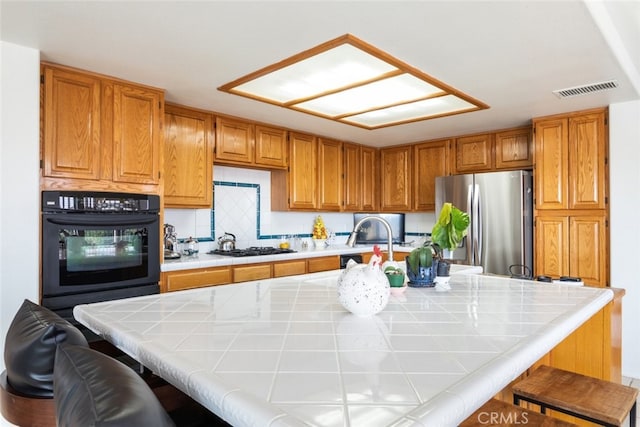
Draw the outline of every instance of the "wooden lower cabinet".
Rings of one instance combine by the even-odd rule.
[[[168,292],[222,284],[227,284],[232,282],[232,276],[230,267],[226,266],[222,267],[217,267],[197,269],[163,272],[161,279],[161,292]]]
[[[239,266],[233,267],[233,282],[235,283],[256,280],[268,279],[271,278],[271,264],[258,264],[254,265],[249,265]]]
[[[296,275],[305,274],[307,267],[307,262],[304,258],[303,260],[298,260],[277,262],[273,264],[273,278],[282,277]]]
[[[340,267],[340,257],[337,255],[333,256],[310,258],[307,261],[307,272],[310,273],[339,269]]]
[[[556,278],[563,276],[569,276],[580,277],[587,285],[603,287],[608,286],[608,224],[606,214],[584,212],[580,215],[576,212],[570,216],[547,211],[538,215],[535,220],[535,275],[546,275]]]

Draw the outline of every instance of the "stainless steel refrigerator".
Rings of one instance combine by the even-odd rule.
[[[530,171],[505,171],[496,172],[436,177],[436,217],[444,202],[450,202],[459,209],[468,213],[470,217],[470,224],[467,235],[455,251],[445,251],[445,258],[450,259],[457,263],[482,266],[485,273],[505,275],[533,275],[533,198],[532,175]]]

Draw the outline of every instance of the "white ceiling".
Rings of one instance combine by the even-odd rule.
[[[43,59],[166,89],[166,100],[178,103],[353,142],[376,146],[392,145],[529,124],[530,118],[640,99],[640,2],[606,0],[587,3],[580,1],[338,1],[199,1],[195,2],[173,1],[108,2],[0,1],[0,40],[39,49]],[[487,110],[375,130],[366,130],[217,91],[216,87],[348,32],[442,81],[490,105]],[[559,100],[551,91],[616,78],[620,87],[608,91]]]

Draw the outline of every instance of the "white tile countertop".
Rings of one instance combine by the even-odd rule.
[[[453,273],[448,292],[437,292],[432,288],[409,288],[400,296],[392,296],[386,308],[376,316],[361,319],[346,311],[337,301],[336,282],[341,270],[219,286],[78,306],[74,310],[75,318],[156,373],[235,426],[446,426],[455,426],[512,381],[612,299],[612,290],[515,280],[503,277]]]
[[[161,271],[174,271],[199,268],[269,262],[283,261],[287,260],[309,258],[334,255],[359,254],[373,251],[373,246],[358,245],[354,248],[344,245],[331,245],[325,249],[319,250],[311,249],[288,253],[260,256],[235,257],[229,256],[201,253],[196,257],[184,257],[174,260],[165,260],[161,267]],[[408,254],[415,247],[394,245],[392,249],[396,252],[405,252]],[[387,244],[381,244],[380,247],[385,253],[387,249]]]

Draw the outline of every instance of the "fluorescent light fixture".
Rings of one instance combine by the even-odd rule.
[[[219,87],[219,90],[269,103],[367,129],[374,129],[489,108],[487,105],[443,83],[351,35],[347,34],[298,54]]]

